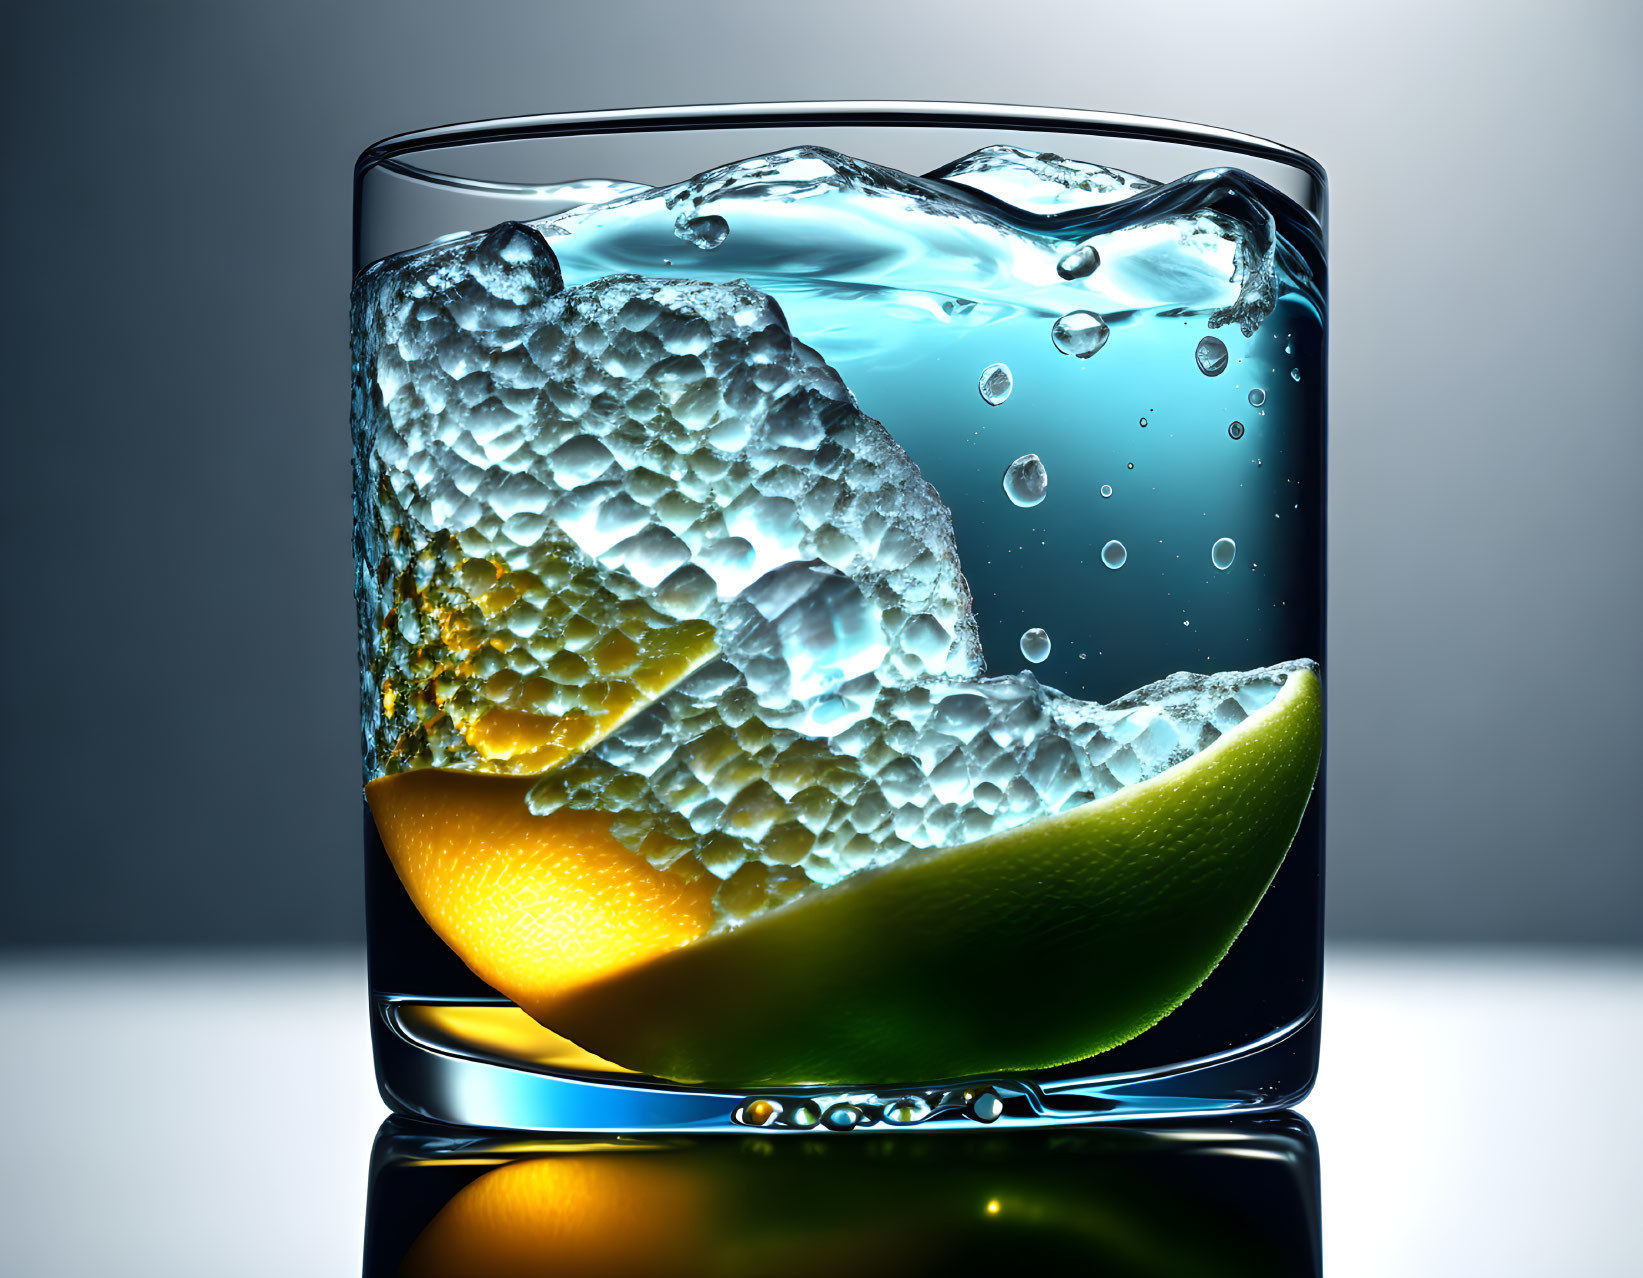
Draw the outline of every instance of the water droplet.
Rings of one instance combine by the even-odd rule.
[[[919,1122],[929,1115],[931,1108],[928,1102],[921,1096],[913,1095],[894,1099],[884,1107],[883,1114],[885,1121],[896,1126],[907,1125]]]
[[[1056,265],[1057,272],[1063,279],[1070,280],[1088,277],[1100,264],[1099,254],[1093,246],[1085,244],[1074,249],[1059,259]]]
[[[1110,335],[1110,328],[1101,317],[1090,311],[1080,310],[1065,314],[1054,322],[1051,335],[1053,343],[1061,352],[1080,358],[1088,358],[1100,350],[1106,343]]]
[[[1286,340],[1284,351],[1285,354],[1293,354],[1292,340]]]
[[[1110,569],[1116,570],[1122,567],[1127,559],[1127,551],[1123,544],[1116,540],[1109,540],[1102,549],[1101,556],[1103,564]]]
[[[834,1131],[849,1131],[862,1122],[863,1114],[860,1108],[852,1104],[842,1103],[831,1106],[822,1117],[822,1125]]]
[[[1145,429],[1148,425],[1148,419],[1144,416],[1139,419],[1139,426]]]
[[[676,235],[702,250],[713,250],[721,246],[729,234],[728,223],[720,216],[709,214],[680,222],[675,229]]]
[[[1014,460],[1005,470],[1002,481],[1004,492],[1012,503],[1019,507],[1032,507],[1043,501],[1047,490],[1047,471],[1038,455],[1029,453]]]
[[[1265,403],[1266,395],[1264,389],[1258,387],[1250,390],[1248,397],[1248,401],[1251,406],[1259,408]]]
[[[1104,484],[1100,486],[1100,495],[1104,498],[1110,498],[1114,492],[1110,484]]]
[[[1196,363],[1202,373],[1211,377],[1220,375],[1226,368],[1228,361],[1228,351],[1226,345],[1220,339],[1207,335],[1198,342],[1195,353]]]
[[[1301,372],[1298,367],[1291,369],[1290,375],[1293,380],[1298,383],[1301,381]]]
[[[1227,429],[1230,437],[1235,440],[1241,439],[1244,436],[1246,428],[1242,422],[1235,420],[1229,424]]]
[[[1211,550],[1211,559],[1215,568],[1223,571],[1231,567],[1234,561],[1236,552],[1236,545],[1233,539],[1224,537],[1214,541]]]
[[[1020,649],[1024,658],[1034,664],[1042,663],[1050,654],[1052,645],[1046,631],[1040,628],[1032,628],[1023,633],[1020,640]]]
[[[821,1115],[818,1107],[813,1102],[803,1101],[798,1103],[792,1108],[787,1117],[787,1124],[803,1129],[814,1127],[820,1120]]]
[[[1013,391],[1013,378],[1009,367],[1002,363],[996,363],[986,367],[981,374],[978,386],[981,397],[989,404],[995,406],[1004,402]]]

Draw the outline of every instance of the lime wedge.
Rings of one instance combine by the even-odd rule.
[[[1182,1003],[1216,967],[1255,909],[1294,839],[1316,776],[1322,746],[1322,688],[1311,668],[1292,671],[1276,698],[1195,756],[1144,782],[1080,807],[976,842],[911,857],[712,936],[522,1004],[541,1023],[613,1063],[671,1080],[741,1085],[917,1083],[976,1073],[1041,1069],[1090,1057],[1139,1035]]]

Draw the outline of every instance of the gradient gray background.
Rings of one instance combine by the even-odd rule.
[[[1038,103],[1168,115],[1267,135],[1315,154],[1331,171],[1333,284],[1330,929],[1335,937],[1643,943],[1639,808],[1643,527],[1637,137],[1643,106],[1640,10],[1625,4],[1150,5],[925,3],[340,4],[303,0],[270,5],[178,2],[14,7],[0,54],[3,138],[5,705],[0,943],[21,946],[352,941],[361,926],[346,366],[351,160],[366,143],[394,131],[489,115],[678,102],[886,96]]]

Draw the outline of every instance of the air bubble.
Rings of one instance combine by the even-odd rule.
[[[1195,353],[1196,363],[1202,373],[1212,377],[1220,375],[1226,368],[1228,361],[1228,351],[1226,345],[1220,339],[1207,335],[1198,342]]]
[[[779,1101],[767,1098],[756,1098],[745,1103],[736,1115],[737,1120],[748,1126],[762,1127],[774,1124],[782,1113],[783,1107]]]
[[[829,1107],[820,1120],[823,1126],[833,1131],[849,1131],[859,1125],[864,1117],[863,1112],[858,1106],[848,1103],[840,1103]]]
[[[1102,484],[1100,487],[1100,495],[1104,498],[1110,498],[1114,492],[1110,484]]]
[[[921,1121],[930,1114],[931,1108],[927,1100],[917,1094],[898,1098],[885,1105],[883,1112],[884,1119],[887,1123],[898,1126],[910,1125]]]
[[[1236,552],[1236,544],[1232,538],[1223,537],[1214,542],[1211,549],[1211,560],[1215,568],[1223,571],[1231,567],[1234,561]]]
[[[1100,264],[1099,254],[1094,247],[1086,244],[1078,247],[1060,258],[1056,265],[1057,272],[1063,279],[1070,280],[1088,277]]]
[[[990,1124],[1002,1115],[1003,1107],[1001,1099],[991,1090],[984,1090],[977,1093],[971,1101],[968,1111],[971,1117],[980,1122]]]
[[[1229,436],[1236,441],[1244,436],[1246,428],[1242,422],[1235,420],[1229,424],[1227,429]]]
[[[729,233],[728,223],[720,216],[710,214],[684,221],[676,226],[676,234],[700,250],[715,250],[723,244]]]
[[[1248,397],[1248,401],[1251,406],[1258,408],[1265,404],[1266,394],[1264,389],[1258,387],[1250,390]]]
[[[1032,628],[1023,633],[1020,640],[1020,649],[1024,658],[1034,664],[1042,663],[1050,654],[1052,646],[1046,631],[1040,628]]]
[[[1110,328],[1101,317],[1093,312],[1081,310],[1063,315],[1052,324],[1052,341],[1059,351],[1080,358],[1089,358],[1105,345],[1110,335]]]
[[[1301,372],[1299,368],[1291,368],[1290,376],[1293,380],[1298,383],[1301,381]]]
[[[986,367],[981,374],[978,385],[979,392],[984,401],[991,405],[999,405],[1007,399],[1013,390],[1013,378],[1009,367],[1002,363],[996,363]]]
[[[1120,569],[1127,560],[1127,550],[1121,542],[1116,540],[1109,540],[1103,547],[1101,553],[1102,562],[1108,568],[1114,570]]]
[[[1145,428],[1148,426],[1148,419],[1144,416],[1138,419],[1140,427]]]
[[[1019,507],[1032,507],[1043,501],[1047,490],[1047,471],[1038,455],[1029,453],[1014,460],[1005,470],[1002,481],[1003,490],[1011,502]]]

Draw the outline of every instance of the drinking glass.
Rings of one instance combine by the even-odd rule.
[[[399,1113],[468,1125],[599,1132],[1021,1125],[1273,1108],[1302,1097],[1315,1077],[1321,968],[1325,351],[1324,175],[1315,161],[1282,146],[1218,129],[1088,111],[854,102],[614,111],[493,121],[409,134],[371,146],[356,167],[352,425],[372,1032],[382,1095]]]

